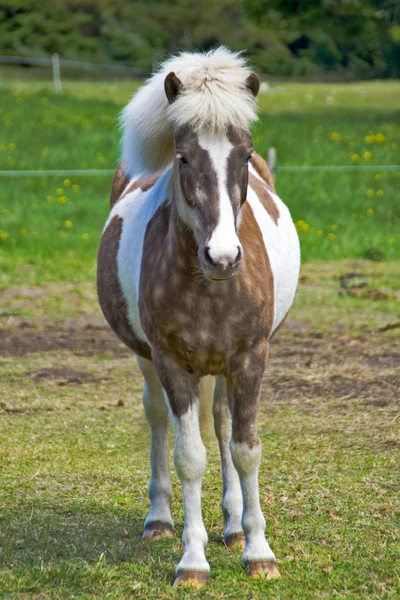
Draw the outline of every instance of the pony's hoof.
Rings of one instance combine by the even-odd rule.
[[[202,587],[208,583],[209,573],[206,571],[186,570],[182,570],[177,573],[174,583],[174,587],[183,586],[189,585],[197,589]]]
[[[174,530],[171,524],[159,521],[149,522],[146,526],[143,533],[142,538],[153,541],[164,537],[170,538],[174,537]]]
[[[237,532],[224,536],[224,540],[227,547],[237,549],[235,548],[244,549],[245,547],[245,536],[244,532]]]
[[[277,569],[276,562],[272,560],[255,560],[253,561],[249,561],[245,564],[249,577],[265,577],[266,579],[270,579],[279,578],[280,576],[279,570]]]

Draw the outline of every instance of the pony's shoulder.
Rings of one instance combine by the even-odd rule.
[[[146,192],[152,188],[159,180],[163,173],[161,172],[140,175],[129,178],[124,169],[122,161],[118,166],[113,177],[110,201],[110,209],[112,210],[115,205],[126,197],[131,193],[135,191]]]

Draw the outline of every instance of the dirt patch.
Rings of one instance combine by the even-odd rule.
[[[47,352],[58,350],[68,350],[75,354],[83,356],[91,356],[105,354],[120,357],[133,353],[117,339],[105,325],[104,328],[67,327],[51,327],[44,329],[35,329],[27,326],[21,329],[12,329],[6,328],[0,330],[0,356],[23,356],[30,353]]]
[[[270,354],[263,384],[262,393],[263,402],[271,406],[271,402],[285,405],[300,404],[307,410],[313,410],[316,400],[321,399],[325,402],[334,402],[345,411],[351,401],[376,409],[388,407],[392,410],[397,405],[400,386],[400,355],[397,351],[396,342],[381,334],[358,336],[344,335],[339,332],[316,332],[305,324],[287,321],[271,344]],[[88,318],[69,318],[57,325],[52,321],[38,320],[33,324],[20,319],[8,320],[8,326],[0,330],[0,357],[24,357],[30,354],[66,350],[73,355],[90,359],[94,356],[104,356],[112,359],[132,356],[132,352],[121,343],[102,320],[95,316]],[[47,381],[52,385],[78,385],[102,380],[87,369],[88,362],[83,359],[75,364],[77,369],[56,364],[53,368],[45,368],[34,371],[26,371],[23,375],[36,382]]]
[[[49,369],[41,369],[37,371],[23,373],[24,375],[35,381],[46,380],[55,380],[59,385],[74,384],[81,384],[84,382],[93,382],[96,378],[90,373],[82,371],[78,371],[68,368],[53,368]]]

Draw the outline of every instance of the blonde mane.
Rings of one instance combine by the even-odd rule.
[[[225,131],[229,125],[248,128],[250,123],[256,119],[256,100],[246,86],[246,81],[251,72],[244,58],[236,53],[232,53],[223,46],[215,50],[205,53],[183,53],[164,62],[159,69],[134,96],[122,112],[121,121],[123,131],[122,140],[122,161],[125,171],[132,177],[137,174],[150,173],[166,168],[174,157],[173,131],[176,126],[187,124],[197,130]],[[164,89],[164,80],[171,71],[182,81],[182,88],[176,100],[169,106]]]

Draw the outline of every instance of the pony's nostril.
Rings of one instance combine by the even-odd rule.
[[[232,266],[234,266],[238,265],[241,260],[242,256],[242,252],[240,247],[238,245],[238,252],[236,257],[233,263],[232,262]]]
[[[206,247],[204,251],[205,258],[207,263],[211,265],[211,266],[215,266],[215,264],[209,252],[209,247]]]

